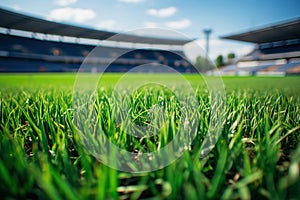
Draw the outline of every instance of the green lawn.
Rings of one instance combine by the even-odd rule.
[[[34,74],[0,74],[0,86],[3,88],[18,88],[22,87],[33,88],[50,88],[48,87],[63,89],[72,89],[75,81],[76,74],[70,73],[65,73],[61,74],[57,73],[48,73],[38,74],[32,73]],[[300,93],[300,76],[278,77],[259,77],[249,76],[245,77],[231,76],[226,76],[221,78],[226,86],[227,91],[242,89],[262,90],[271,89],[286,90],[290,90],[291,92]],[[108,73],[103,76],[104,87],[110,86],[117,82],[122,75],[117,73]],[[201,86],[199,87],[205,86],[203,79],[200,75],[188,74],[184,77],[192,83],[194,87]],[[151,77],[155,79],[167,79],[172,80],[173,74],[159,74]],[[150,76],[147,74],[141,74],[137,75],[133,74],[128,76],[133,78],[130,80],[143,79]],[[98,79],[100,74],[86,74],[86,76],[92,79]]]
[[[300,111],[300,77],[223,77],[219,80],[215,77],[202,77],[198,75],[185,75],[183,81],[173,74],[150,75],[146,74],[130,74],[121,82],[122,74],[106,74],[102,76],[96,94],[92,94],[88,91],[99,78],[98,74],[84,74],[76,81],[75,74],[46,74],[0,74],[0,196],[5,199],[137,199],[145,198],[156,199],[296,199],[300,197]],[[152,84],[130,90],[135,84],[145,81],[155,83],[168,82],[170,87]],[[209,90],[205,82],[218,84],[218,89],[224,88],[225,93]],[[100,148],[106,145],[104,140],[131,154],[117,152],[112,148]],[[165,154],[158,154],[170,144],[176,146]],[[186,79],[194,91],[189,90],[183,82]],[[162,161],[171,160],[170,164],[164,167]],[[148,156],[153,152],[158,152],[157,157]],[[118,84],[123,87],[114,93]],[[194,99],[197,104],[190,104]]]

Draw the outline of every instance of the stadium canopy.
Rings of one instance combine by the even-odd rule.
[[[221,37],[221,39],[229,39],[239,41],[255,43],[259,44],[266,43],[296,39],[300,39],[300,18],[296,18],[291,20],[271,25],[260,28],[242,33]]]
[[[114,36],[111,41],[121,42],[136,43],[152,44],[169,45],[183,45],[193,40],[181,39],[172,39],[151,37],[123,34],[113,32],[97,30],[92,28],[88,28],[67,24],[50,21],[35,17],[22,14],[7,10],[7,9],[0,8],[0,27],[19,30],[32,32],[37,33],[50,34],[62,36],[68,36],[78,38],[83,38],[101,40],[109,40],[110,37]]]

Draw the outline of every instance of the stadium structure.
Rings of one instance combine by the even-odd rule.
[[[182,49],[183,45],[192,41],[187,39],[177,39],[161,38],[142,36],[131,34],[118,34],[114,32],[104,31],[70,24],[60,23],[25,14],[17,13],[0,7],[0,72],[66,72],[82,70],[89,72],[94,72],[103,71],[104,67],[106,72],[126,72],[138,65],[146,65],[147,72],[164,72],[160,65],[166,65],[180,72],[186,73],[191,72],[197,72],[193,66],[185,58]],[[82,62],[85,62],[85,68],[80,68]],[[88,56],[92,52],[95,56]],[[166,47],[172,50],[170,52]]]
[[[220,68],[219,72],[224,75],[277,75],[300,74],[300,18],[285,21],[242,33],[225,36],[220,38],[252,43],[256,43],[255,48],[249,53],[239,59],[236,63]],[[217,71],[210,71],[210,73],[214,73]]]

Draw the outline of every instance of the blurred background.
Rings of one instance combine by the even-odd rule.
[[[278,0],[270,2],[256,0],[232,1],[199,1],[193,0],[188,2],[169,0],[164,1],[148,0],[110,0],[94,1],[67,0],[27,1],[16,0],[10,1],[4,0],[0,2],[1,10],[1,39],[1,50],[0,71],[4,72],[67,71],[78,71],[80,66],[84,59],[95,47],[100,45],[97,56],[102,58],[92,62],[85,70],[95,72],[103,71],[109,62],[115,62],[105,71],[120,72],[125,72],[137,65],[144,64],[149,64],[149,72],[162,72],[156,65],[162,64],[170,66],[180,72],[191,73],[199,72],[211,74],[216,73],[211,65],[215,64],[222,74],[234,74],[243,75],[263,74],[282,75],[290,73],[299,74],[299,31],[300,10],[299,1],[293,0],[288,1]]]

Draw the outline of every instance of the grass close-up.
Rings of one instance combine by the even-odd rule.
[[[300,80],[298,76],[276,77],[222,77],[225,92],[221,102],[214,102],[212,93],[204,82],[216,77],[202,77],[198,75],[183,75],[194,90],[194,96],[177,82],[174,74],[129,74],[126,81],[130,84],[150,76],[154,83],[166,79],[173,87],[168,88],[153,84],[137,88],[132,92],[125,87],[115,93],[114,87],[123,74],[104,74],[91,100],[88,91],[83,99],[75,98],[74,86],[76,82],[76,74],[45,74],[1,74],[0,80],[0,194],[2,199],[300,199]],[[168,153],[181,154],[165,166],[161,167],[154,158],[141,156],[154,152],[158,152],[173,141],[181,143],[182,149],[174,149]],[[214,120],[219,120],[220,132],[207,153],[203,157],[203,144],[210,130],[214,130]],[[106,139],[119,148],[134,153],[127,155],[100,147]],[[87,88],[100,74],[84,74]],[[196,100],[196,104],[183,104],[191,99]],[[121,168],[109,166],[108,162],[112,162]],[[173,155],[162,155],[164,159],[168,158],[172,159]],[[140,167],[147,170],[136,173]],[[122,112],[122,106],[128,109]]]

